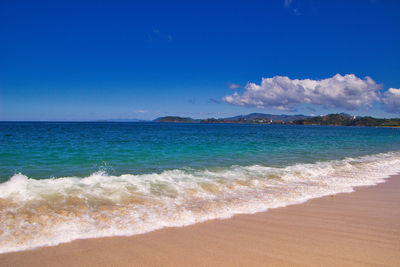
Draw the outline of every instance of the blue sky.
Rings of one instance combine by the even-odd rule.
[[[33,1],[2,0],[0,6],[0,120],[84,120],[118,118],[133,118],[152,119],[159,116],[176,115],[198,118],[213,117],[225,117],[253,112],[280,114],[324,114],[332,112],[347,112],[351,114],[384,117],[400,117],[400,37],[400,1],[318,1],[314,0],[238,1]],[[315,81],[312,86],[298,80],[309,79]],[[369,76],[376,85],[367,82],[365,76]],[[348,77],[345,84],[340,77]],[[262,83],[262,78],[273,78]],[[319,86],[318,95],[313,86]],[[305,95],[297,95],[300,89]],[[287,80],[279,76],[288,76]]]

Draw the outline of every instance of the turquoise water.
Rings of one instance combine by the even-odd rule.
[[[0,253],[58,244],[76,239],[123,235],[134,235],[166,227],[188,225],[211,219],[227,218],[240,213],[252,213],[306,201],[312,198],[344,192],[352,192],[355,186],[372,185],[382,182],[390,175],[400,172],[400,128],[386,128],[268,125],[220,124],[108,123],[0,122]]]
[[[148,123],[4,123],[0,124],[0,180],[5,181],[17,173],[23,173],[29,177],[39,179],[55,177],[74,176],[84,177],[101,170],[113,175],[130,174],[159,173],[165,170],[191,168],[199,169],[210,168],[223,168],[235,165],[246,166],[256,164],[267,166],[280,167],[292,165],[296,163],[309,163],[400,150],[400,129],[390,128],[300,126],[220,124],[170,124]]]

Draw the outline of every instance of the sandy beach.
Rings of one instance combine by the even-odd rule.
[[[358,187],[354,193],[346,193],[310,200],[305,203],[282,208],[272,209],[266,212],[248,215],[237,215],[230,219],[216,220],[180,228],[168,228],[136,236],[79,240],[53,247],[46,247],[27,251],[0,254],[0,266],[211,266],[264,266],[268,265],[291,266],[297,265],[350,266],[400,266],[400,176],[392,176],[387,182],[376,186]]]

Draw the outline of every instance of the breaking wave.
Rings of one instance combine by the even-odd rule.
[[[133,235],[147,232],[165,227],[182,226],[217,218],[227,218],[240,213],[254,213],[277,207],[303,202],[309,199],[344,192],[351,192],[355,186],[372,185],[382,182],[390,175],[400,172],[400,151],[367,156],[307,164],[298,164],[282,168],[259,166],[238,166],[217,170],[170,170],[158,173],[136,175],[128,174],[113,176],[98,172],[84,178],[68,177],[36,180],[17,173],[6,182],[0,184],[0,253],[29,249],[41,246],[55,245],[77,239],[122,235]]]

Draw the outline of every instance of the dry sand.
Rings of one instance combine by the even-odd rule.
[[[297,265],[342,266],[400,266],[400,176],[393,176],[386,183],[370,187],[358,187],[354,193],[347,193],[311,200],[305,203],[282,208],[272,209],[266,212],[250,215],[238,215],[230,219],[210,221],[191,226],[178,228],[168,228],[137,236],[79,240],[58,246],[13,253],[0,254],[0,266],[263,266],[274,265],[293,266]]]

